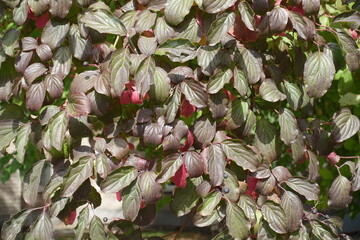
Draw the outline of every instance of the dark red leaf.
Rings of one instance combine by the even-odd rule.
[[[116,199],[120,202],[122,199],[122,197],[120,192],[116,192]]]
[[[64,225],[71,225],[73,224],[75,220],[77,215],[76,210],[72,210],[71,212],[70,210],[70,214],[62,221],[66,224]]]
[[[236,16],[234,26],[232,27],[231,28],[228,33],[236,38],[241,41],[248,42],[253,42],[257,40],[258,36],[257,32],[249,30],[239,16]]]
[[[188,131],[187,138],[184,144],[184,145],[179,148],[179,151],[184,152],[188,151],[191,146],[193,145],[194,141],[194,137],[193,133],[189,130]]]
[[[180,114],[185,117],[187,118],[191,116],[195,111],[196,110],[195,106],[191,105],[188,100],[187,100],[184,98],[181,105],[180,110]]]
[[[186,169],[185,164],[182,164],[182,165],[177,171],[172,179],[173,183],[178,187],[182,188],[186,187],[187,170]]]

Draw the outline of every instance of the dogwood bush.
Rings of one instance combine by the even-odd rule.
[[[360,125],[359,48],[360,2],[349,0],[133,0],[104,1],[82,0],[3,0],[0,4],[1,27],[0,66],[0,131],[1,171],[7,176],[18,169],[25,171],[23,193],[27,208],[12,216],[3,226],[1,235],[4,240],[21,239],[55,239],[51,219],[57,217],[67,224],[73,224],[77,239],[143,239],[140,226],[150,225],[161,205],[168,203],[175,216],[187,215],[198,228],[219,224],[222,230],[214,239],[340,239],[342,223],[339,216],[345,208],[354,216],[359,210],[360,171],[358,134]],[[100,219],[93,212],[101,203],[99,191],[113,194],[122,204],[123,219]],[[164,196],[164,187],[170,184],[176,185],[169,203]],[[25,224],[31,213],[36,219],[29,227]],[[160,235],[148,239],[163,239]]]

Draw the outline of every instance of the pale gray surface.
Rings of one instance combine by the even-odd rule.
[[[4,183],[0,182],[0,223],[1,223],[8,220],[11,214],[13,214],[21,210],[21,183],[20,178],[18,170],[17,172],[11,175],[10,179],[6,182]]]

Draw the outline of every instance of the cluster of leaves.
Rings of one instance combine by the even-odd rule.
[[[77,208],[81,209],[75,230],[77,240],[89,235],[91,239],[141,239],[140,226],[148,225],[156,215],[156,204],[164,196],[163,187],[171,183],[176,184],[169,207],[177,216],[190,215],[195,226],[202,227],[223,222],[226,229],[213,239],[337,239],[341,238],[341,219],[318,212],[319,205],[322,210],[348,208],[360,187],[360,162],[356,156],[340,156],[341,153],[357,155],[360,109],[357,105],[360,100],[359,78],[360,53],[359,49],[360,3],[349,0],[258,0],[248,1],[226,0],[137,0],[124,1],[62,0],[3,0],[0,4],[3,33],[0,46],[0,145],[2,168],[7,164],[25,165],[29,160],[31,167],[24,177],[23,197],[29,208],[14,215],[3,226],[1,238],[9,240],[17,238],[49,240],[54,238],[51,218],[58,217],[67,224],[74,224]],[[116,194],[122,203],[124,220],[112,221],[105,230],[102,220],[92,213],[102,203],[99,191]],[[22,227],[31,212],[38,219],[23,233]]]

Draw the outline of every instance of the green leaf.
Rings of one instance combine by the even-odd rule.
[[[41,36],[41,42],[50,46],[51,49],[54,49],[61,46],[61,45],[65,39],[70,28],[70,24],[69,22],[65,20],[61,20],[54,18],[50,20],[49,20],[45,26]]]
[[[1,125],[0,132],[0,151],[1,151],[7,147],[13,140],[17,135],[17,131],[19,127],[19,122],[15,120],[9,120],[11,119],[7,120],[0,120],[0,127]]]
[[[126,35],[125,27],[122,24],[119,19],[115,17],[112,13],[103,10],[99,10],[94,12],[90,11],[86,12],[81,18],[80,21],[86,25],[86,26],[96,30],[101,33],[106,33],[124,36]]]
[[[227,203],[226,212],[226,224],[229,229],[229,234],[233,237],[237,239],[247,239],[250,234],[250,230],[251,226],[249,222],[241,208],[234,203],[229,202]]]
[[[199,198],[199,196],[196,192],[196,186],[199,182],[197,178],[192,178],[194,179],[188,179],[187,183],[185,188],[176,188],[170,204],[170,207],[173,212],[179,217],[184,215],[190,212],[193,207],[195,207],[197,202]]]
[[[154,34],[160,45],[167,41],[165,40],[172,39],[175,37],[175,29],[171,26],[165,21],[164,17],[158,17],[156,21],[156,22],[154,30]],[[183,37],[178,37],[181,38],[185,38]]]
[[[202,0],[196,2],[201,9],[208,13],[217,13],[223,11],[228,8],[235,4],[236,0],[219,0],[215,1],[211,0]]]
[[[30,231],[26,234],[25,239],[29,239],[44,240],[54,239],[54,234],[53,225],[49,216],[47,212],[43,212],[38,218],[34,224],[30,227]]]
[[[156,182],[156,178],[157,176],[154,172],[150,171],[145,171],[140,174],[138,179],[138,183],[140,188],[142,200],[145,204],[154,204],[161,198],[162,188],[160,184],[161,183]]]
[[[244,1],[238,4],[238,8],[241,18],[242,21],[249,30],[254,31],[255,31],[255,21],[254,16],[255,14],[248,2]]]
[[[51,147],[55,147],[54,148],[61,153],[65,138],[65,134],[68,126],[68,119],[65,111],[61,111],[51,118],[47,127],[43,134],[44,143],[44,147],[48,149],[49,150],[51,150]]]
[[[250,84],[254,84],[260,80],[263,65],[262,62],[261,57],[259,53],[253,50],[246,49],[244,46],[240,45],[237,46],[240,54],[239,56],[240,60],[240,63],[247,77],[249,85]]]
[[[257,122],[256,129],[255,137],[254,141],[254,145],[260,152],[266,161],[271,162],[279,158],[281,151],[280,139],[277,132],[276,128],[264,119],[261,119]]]
[[[218,46],[207,46],[207,45],[199,48],[197,52],[197,56],[198,64],[201,68],[201,70],[205,75],[209,76],[213,75],[213,74],[215,70],[223,61],[220,55],[220,50]]]
[[[270,12],[269,19],[269,23],[270,31],[279,32],[280,32],[284,31],[288,22],[289,16],[289,12],[287,9],[280,7],[276,7]]]
[[[234,240],[234,238],[230,237],[232,236],[228,234],[227,231],[222,231],[224,232],[221,232],[218,234],[213,238],[210,240]]]
[[[26,174],[24,178],[24,182],[23,195],[24,200],[28,205],[33,206],[35,205],[38,194],[39,186],[40,182],[42,179],[42,174],[45,163],[45,160],[40,160],[35,163],[32,167]]]
[[[162,171],[157,180],[157,182],[162,183],[166,182],[168,180],[175,175],[176,172],[180,167],[183,164],[182,155],[178,154],[173,154],[168,156],[163,160],[162,161]]]
[[[84,238],[83,237],[85,230],[88,225],[89,218],[90,212],[89,207],[87,206],[81,210],[77,219],[77,224],[75,228],[74,229],[76,240],[80,240]]]
[[[212,186],[218,186],[222,184],[224,178],[224,174],[226,162],[226,159],[224,151],[222,149],[220,144],[210,144],[209,146],[202,151],[201,155],[202,155],[204,160],[207,167],[207,172],[209,173],[210,181],[210,182]]]
[[[193,220],[194,225],[198,227],[206,227],[211,225],[220,223],[223,219],[225,216],[225,212],[224,206],[219,206],[207,216],[201,216],[197,211],[196,213]]]
[[[151,57],[147,57],[141,62],[137,71],[136,70],[135,78],[135,82],[136,90],[140,92],[141,96],[144,96],[150,89],[150,85],[154,84],[154,75],[156,68],[154,59]]]
[[[79,159],[79,160],[76,164],[72,165],[69,171],[65,176],[61,194],[62,197],[68,197],[72,195],[79,188],[81,184],[91,176],[92,176],[93,172],[93,157],[91,156],[86,156]]]
[[[258,155],[256,154],[251,150],[244,146],[241,142],[234,140],[226,140],[221,143],[221,146],[223,150],[227,157],[228,158],[234,161],[236,161],[234,162],[245,170],[249,170],[252,172],[256,171],[260,160]]]
[[[333,182],[331,186],[329,191],[329,195],[328,206],[331,208],[340,209],[347,208],[348,206],[351,202],[353,198],[350,195],[351,187],[352,189],[351,183],[346,177],[339,175]]]
[[[219,14],[216,19],[211,25],[207,34],[207,41],[209,45],[214,45],[220,42],[222,38],[226,35],[230,28],[234,23],[235,19],[235,15],[233,12],[229,13],[228,12],[224,12],[224,13]]]
[[[117,192],[128,186],[133,180],[135,180],[138,174],[137,169],[131,166],[122,166],[109,174],[108,177],[101,182],[100,187],[103,192],[108,193],[112,192],[113,193]]]
[[[92,43],[90,39],[88,38],[86,39],[82,37],[78,25],[72,24],[69,33],[68,37],[69,39],[69,44],[72,54],[76,58],[80,60],[84,60],[91,56],[92,52]]]
[[[167,104],[165,115],[165,117],[166,123],[170,123],[174,121],[176,117],[181,101],[181,95],[180,86],[176,86],[174,90],[172,95]]]
[[[211,94],[215,94],[223,88],[225,84],[229,83],[233,75],[231,69],[225,68],[219,68],[215,71],[214,75],[211,76],[207,85],[208,92]]]
[[[177,37],[189,40],[192,43],[197,43],[201,40],[202,34],[202,30],[197,21],[195,17],[191,18],[188,18],[190,19],[184,21],[177,29],[177,33],[178,33]]]
[[[249,220],[252,224],[255,224],[257,220],[256,213],[257,206],[256,203],[253,198],[247,195],[243,194],[240,197],[238,204],[243,211],[245,215]]]
[[[360,27],[360,14],[358,11],[352,10],[351,11],[343,12],[335,17],[333,20],[333,23],[344,23],[349,24],[352,29],[356,29]]]
[[[124,189],[122,193],[122,198],[123,204],[122,204],[124,219],[130,221],[134,221],[138,215],[140,208],[141,196],[141,192],[139,184],[137,180],[134,180],[131,184]]]
[[[68,96],[68,104],[66,107],[66,111],[68,115],[73,117],[77,117],[85,115],[85,116],[89,114],[91,111],[91,103],[89,98],[83,93],[79,92],[74,92],[76,93],[70,93]]]
[[[280,110],[279,115],[280,135],[281,140],[287,145],[288,145],[293,142],[296,138],[300,130],[298,127],[297,122],[295,116],[292,111],[286,108],[284,108]]]
[[[227,112],[226,117],[228,124],[227,128],[231,130],[234,129],[239,128],[242,124],[246,122],[249,110],[249,107],[248,103],[240,99],[235,99],[234,101],[230,102]]]
[[[319,197],[320,189],[318,184],[316,183],[311,183],[308,181],[304,179],[295,177],[291,177],[293,178],[290,178],[286,181],[285,182],[291,189],[300,194],[304,196],[307,200],[311,201],[315,200],[316,201]]]
[[[198,108],[203,108],[207,106],[207,104],[208,96],[206,92],[205,87],[201,82],[191,79],[187,79],[180,84],[181,88],[181,92],[185,95],[185,97],[190,103],[192,105]]]
[[[209,216],[214,211],[216,207],[219,203],[222,198],[222,195],[220,191],[218,190],[214,190],[204,198],[203,202],[199,207],[197,210],[201,216]]]
[[[304,69],[304,78],[305,88],[309,97],[319,98],[323,96],[327,91],[330,87],[335,73],[335,67],[332,59],[325,53],[317,51],[319,52],[312,53],[306,61]]]
[[[148,37],[140,36],[140,38],[138,40],[138,46],[141,52],[142,53],[148,56],[151,56],[155,51],[157,47],[157,39],[154,37]]]
[[[171,39],[166,41],[166,42],[159,46],[155,53],[157,55],[166,55],[171,61],[176,62],[186,62],[195,58],[196,56],[196,49],[194,45],[188,40],[184,39]]]
[[[3,36],[1,42],[3,50],[6,54],[7,55],[11,57],[15,57],[15,49],[19,47],[19,42],[20,30],[15,28],[14,28],[7,31],[6,32]]]
[[[90,223],[89,234],[90,232],[90,238],[92,239],[101,240],[105,240],[107,239],[105,229],[104,231],[104,226],[100,218],[95,215],[92,219]]]
[[[309,222],[312,229],[311,233],[318,239],[325,240],[330,240],[341,239],[331,231],[330,227],[329,227],[323,223],[317,220],[313,220]]]
[[[331,138],[336,142],[342,142],[348,139],[354,135],[359,131],[360,127],[360,121],[358,117],[354,115],[352,115],[350,109],[346,108],[344,108],[337,112],[333,118],[333,128],[331,132]]]
[[[280,205],[286,214],[287,228],[286,228],[288,232],[292,232],[298,230],[300,227],[304,213],[303,212],[303,205],[299,197],[295,194],[289,191],[285,191],[282,196]]]
[[[147,9],[143,10],[137,14],[136,18],[135,29],[137,33],[141,33],[144,31],[151,30],[155,22],[157,16],[156,13],[154,13],[150,11]]]
[[[125,88],[125,84],[129,82],[129,71],[131,63],[130,60],[130,52],[128,48],[123,48],[125,49],[119,49],[114,52],[111,57],[110,64],[110,71],[111,69],[110,78],[110,85],[117,95],[117,96],[121,96],[121,94]]]
[[[234,81],[234,87],[239,93],[242,97],[248,96],[249,89],[248,85],[247,78],[244,71],[236,67],[234,67],[234,75],[233,73]]]
[[[156,67],[154,77],[154,84],[150,86],[150,90],[149,94],[151,98],[152,99],[157,102],[163,102],[169,97],[171,85],[170,84],[170,80],[167,73],[164,69],[160,67]]]
[[[126,29],[128,33],[131,33],[131,29],[135,26],[136,18],[138,14],[138,12],[133,10],[129,10],[131,11],[127,11],[120,16],[120,21],[122,22]]]
[[[53,65],[53,67],[51,69],[51,74],[60,76],[61,78],[65,78],[69,73],[71,69],[72,60],[72,56],[69,47],[61,47],[57,49],[52,59]]]
[[[284,81],[284,88],[286,96],[287,101],[292,109],[297,110],[303,106],[304,106],[303,96],[302,92],[298,86],[296,85],[298,84],[287,82],[289,81]]]
[[[176,0],[169,0],[166,5],[165,10],[165,18],[167,22],[173,25],[177,25],[183,21],[186,15],[188,15],[193,4],[194,0],[184,0],[180,1]]]
[[[13,215],[12,214],[9,220],[3,223],[1,231],[1,237],[2,239],[11,240],[15,240],[17,236],[20,232],[28,216],[33,210],[31,209],[25,209]]]
[[[262,98],[263,99],[270,102],[274,102],[283,101],[285,98],[286,100],[286,95],[285,95],[279,91],[274,80],[272,79],[266,79],[261,83],[260,87],[259,92]]]
[[[60,1],[50,1],[50,7],[49,11],[53,17],[54,16],[61,18],[65,18],[66,16],[69,12],[73,2],[72,0],[62,0]]]
[[[225,171],[224,176],[228,176],[227,177],[223,179],[223,189],[228,187],[229,191],[228,193],[224,193],[224,197],[230,201],[234,203],[237,203],[239,199],[240,195],[240,187],[238,179],[236,174],[230,170],[229,169],[225,169]]]
[[[21,1],[20,5],[16,8],[14,8],[13,12],[14,22],[19,26],[23,25],[27,19],[28,17],[27,5],[25,1]]]
[[[287,232],[286,229],[286,216],[282,208],[277,204],[273,202],[269,201],[268,201],[261,207],[261,211],[265,220],[267,221],[271,229],[280,234],[284,234]]]

